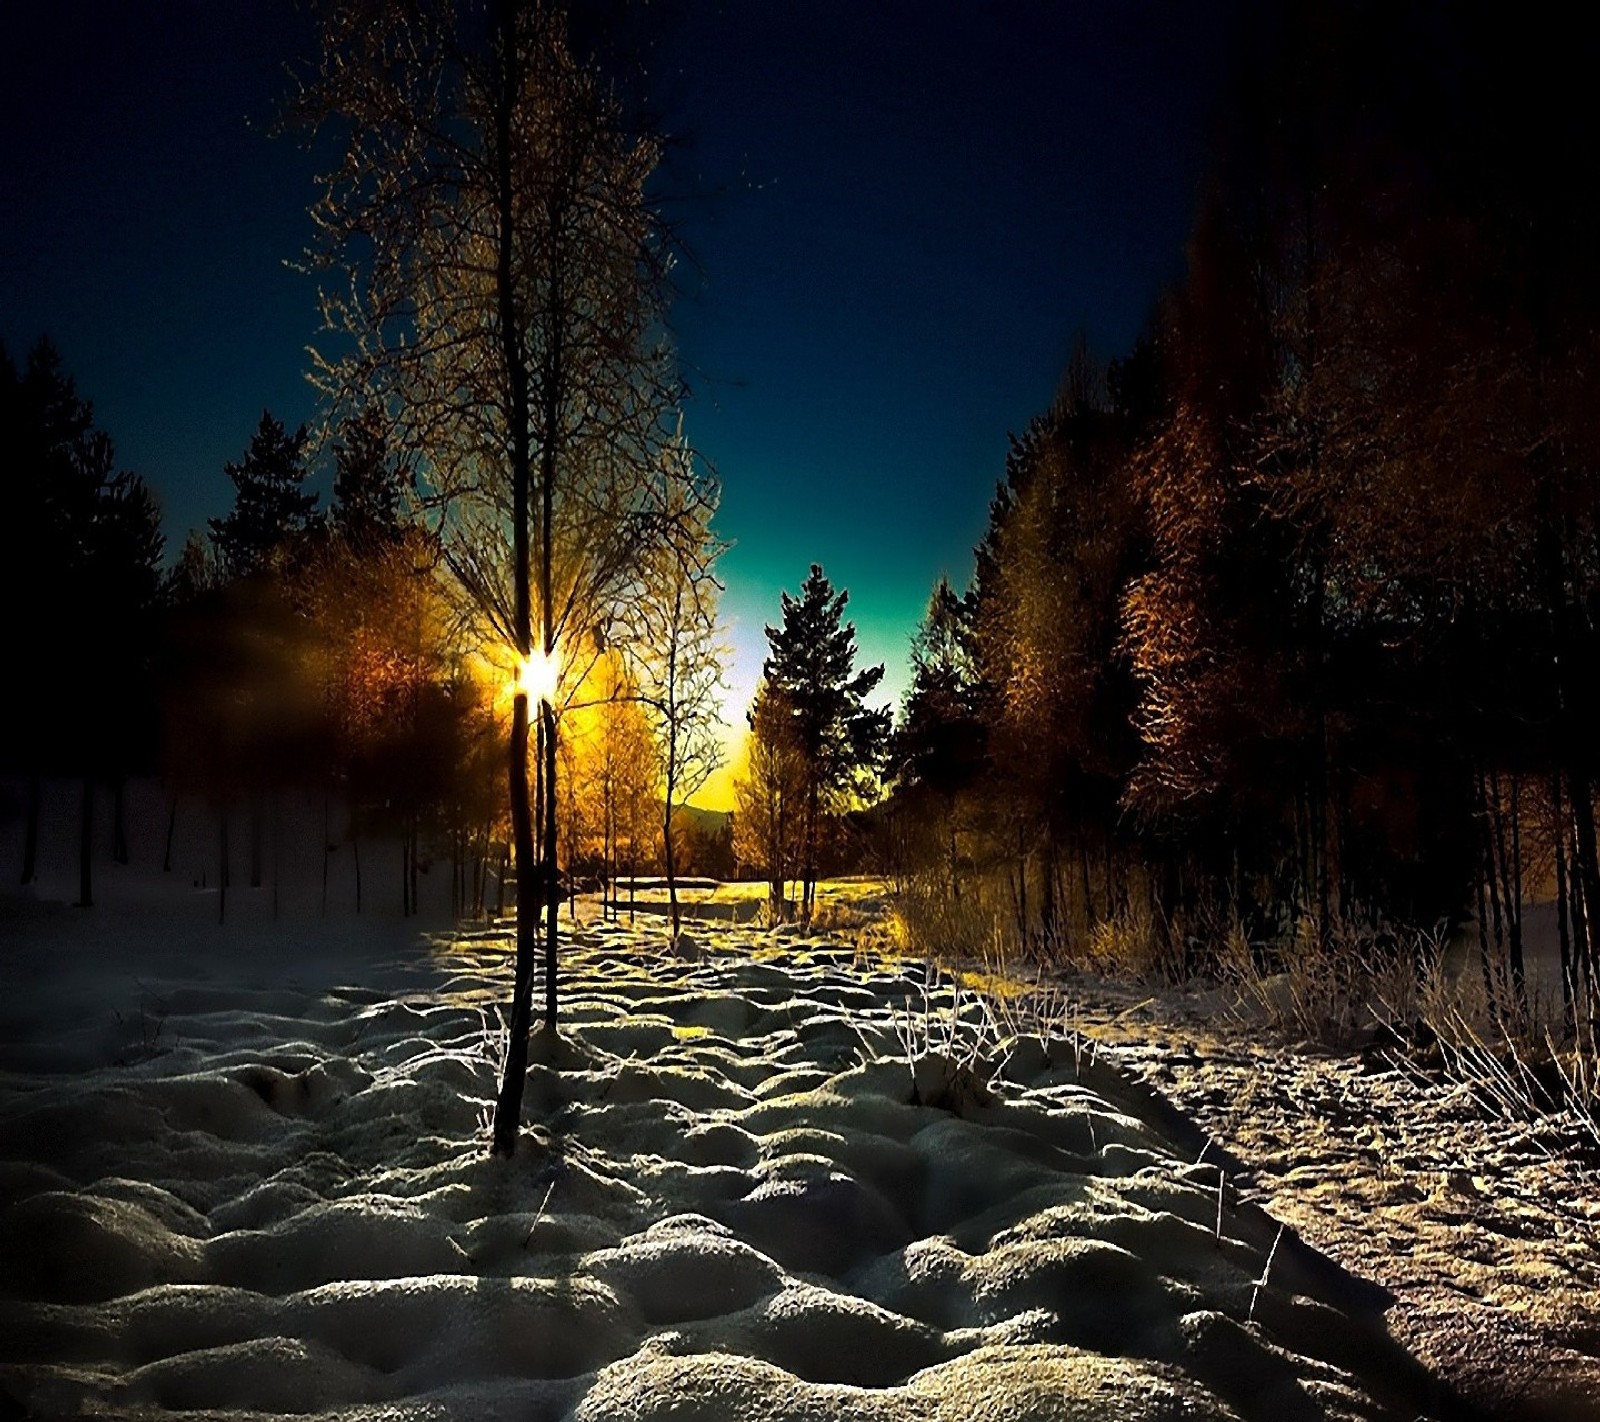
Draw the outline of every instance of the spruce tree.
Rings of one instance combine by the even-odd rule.
[[[235,506],[225,518],[207,520],[223,573],[230,578],[243,578],[264,569],[273,555],[310,529],[318,497],[304,490],[306,429],[302,426],[290,435],[281,421],[264,409],[259,424],[240,463],[228,463],[224,469],[235,488]]]
[[[383,413],[373,405],[344,423],[333,449],[335,464],[331,516],[334,527],[354,549],[393,540],[400,532],[404,475],[391,449]]]
[[[83,399],[48,338],[39,340],[20,369],[0,346],[0,436],[7,495],[25,539],[0,567],[0,599],[13,610],[14,662],[25,680],[0,711],[0,772],[19,771],[28,781],[21,877],[23,885],[36,879],[43,776],[82,774],[84,790],[80,862],[80,902],[92,903],[88,865],[95,779],[121,779],[147,747],[152,713],[149,674],[162,549],[159,515],[151,492],[138,476],[118,471],[112,441],[94,427],[92,407]],[[115,713],[107,717],[104,698],[85,693],[85,645],[100,681],[114,699]]]
[[[814,563],[798,597],[782,594],[782,627],[765,629],[771,652],[762,669],[767,685],[781,697],[791,719],[794,743],[803,762],[805,787],[801,825],[802,916],[809,921],[814,905],[817,857],[823,816],[841,796],[861,788],[880,763],[890,726],[890,710],[868,708],[863,702],[878,686],[884,674],[883,664],[855,672],[856,645],[854,624],[842,620],[849,593],[835,592],[820,566]]]

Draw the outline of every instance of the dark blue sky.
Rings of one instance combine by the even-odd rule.
[[[866,657],[889,662],[889,687],[902,686],[905,643],[941,570],[965,580],[1008,436],[1048,403],[1080,328],[1100,354],[1119,354],[1134,340],[1160,287],[1177,276],[1227,45],[1214,5],[1060,0],[677,0],[678,17],[652,79],[667,128],[686,134],[669,185],[693,196],[675,211],[697,264],[684,268],[675,324],[696,394],[686,427],[723,476],[729,612],[740,654],[731,713],[737,716],[759,670],[762,625],[817,560],[848,590]],[[314,416],[303,351],[317,331],[313,284],[284,266],[306,243],[311,156],[264,133],[288,60],[305,47],[310,25],[279,0],[64,2],[13,8],[0,57],[0,335],[15,354],[48,330],[128,465],[160,492],[171,549],[231,497],[221,465],[241,452],[264,405],[291,422]]]

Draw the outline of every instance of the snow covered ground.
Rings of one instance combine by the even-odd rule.
[[[1600,1173],[1592,1150],[1575,1151],[1569,1134],[1494,1118],[1462,1083],[1430,1079],[1386,1052],[1293,1050],[1250,1020],[1218,1012],[1215,994],[1145,996],[1103,981],[1078,980],[1063,1005],[1063,1017],[1108,1046],[1120,1066],[1147,1083],[1235,1154],[1239,1190],[1294,1226],[1308,1243],[1391,1292],[1387,1325],[1412,1352],[1489,1415],[1568,1422],[1600,1420]]]
[[[564,1034],[535,1042],[523,1146],[510,1162],[485,1152],[509,962],[507,935],[265,919],[217,925],[160,903],[85,914],[12,903],[0,958],[0,1416],[429,1418],[1253,1419],[1450,1416],[1453,1402],[1385,1331],[1382,1291],[1346,1273],[1220,1179],[1235,1162],[1106,1051],[1069,1035],[994,1043],[976,998],[925,985],[920,965],[862,961],[819,940],[707,926],[695,962],[660,953],[661,924],[584,926],[566,957]]]

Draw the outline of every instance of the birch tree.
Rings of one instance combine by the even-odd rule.
[[[389,417],[391,445],[409,459],[424,511],[436,527],[444,557],[490,630],[522,667],[543,667],[542,678],[518,680],[509,739],[509,794],[518,879],[516,970],[506,1071],[495,1112],[493,1151],[511,1155],[518,1135],[541,905],[545,912],[545,1024],[554,1032],[557,1013],[557,747],[562,659],[600,638],[654,528],[648,481],[665,414],[680,394],[662,334],[669,262],[665,233],[646,191],[660,145],[628,123],[615,94],[569,44],[565,7],[554,0],[365,0],[322,8],[322,61],[291,106],[292,116],[337,130],[342,151],[312,211],[319,235],[312,260],[339,281],[324,288],[324,316],[334,338],[313,372],[336,413],[374,405]],[[530,699],[538,699],[538,806],[529,798]],[[536,857],[533,812],[542,816],[542,862]]]
[[[680,432],[663,463],[660,498],[669,536],[656,543],[644,565],[639,596],[633,605],[633,660],[639,695],[654,728],[661,752],[663,863],[668,886],[671,936],[676,941],[680,928],[673,821],[678,808],[701,789],[722,762],[721,707],[725,686],[722,669],[729,656],[717,619],[721,586],[714,565],[726,546],[710,528],[719,497],[715,482],[698,474]]]

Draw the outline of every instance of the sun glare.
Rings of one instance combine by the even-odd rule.
[[[531,703],[554,702],[558,684],[559,674],[557,658],[536,650],[525,660],[519,659],[513,685],[513,692],[526,694]]]

